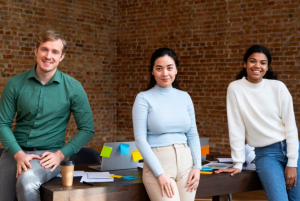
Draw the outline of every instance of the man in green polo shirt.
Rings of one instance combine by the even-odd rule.
[[[16,195],[19,201],[31,201],[40,200],[39,189],[41,185],[57,175],[60,171],[60,162],[73,154],[78,152],[94,135],[94,125],[92,113],[87,96],[81,84],[73,78],[59,71],[56,66],[65,58],[66,42],[56,31],[48,31],[43,33],[39,36],[35,51],[37,62],[34,68],[11,78],[6,84],[3,90],[0,103],[0,139],[5,149],[0,159],[0,201],[13,201]],[[65,133],[70,117],[71,112],[73,114],[77,125],[78,131],[74,137],[65,145]],[[16,115],[16,123],[13,133],[11,128]]]

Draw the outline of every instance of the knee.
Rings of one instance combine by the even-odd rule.
[[[38,193],[41,184],[39,180],[35,178],[35,175],[30,171],[26,171],[28,172],[24,172],[18,177],[16,185],[16,191],[18,195],[23,195],[33,193]]]

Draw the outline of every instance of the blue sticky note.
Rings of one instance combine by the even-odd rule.
[[[138,179],[132,176],[123,176],[122,178],[126,179],[127,180],[133,180]]]
[[[129,155],[129,146],[130,145],[126,144],[121,143],[120,146],[120,150],[121,154],[125,155]]]
[[[212,167],[202,167],[202,171],[212,171]]]

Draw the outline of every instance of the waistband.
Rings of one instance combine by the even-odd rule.
[[[161,150],[172,149],[185,148],[189,146],[185,143],[183,144],[174,144],[169,146],[157,147],[153,147],[152,150],[159,150],[157,151]]]
[[[42,149],[33,148],[29,148],[21,146],[19,147],[21,147],[23,151],[41,151]]]

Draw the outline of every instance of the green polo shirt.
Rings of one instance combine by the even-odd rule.
[[[6,84],[3,90],[0,103],[0,139],[4,148],[13,156],[22,149],[20,146],[28,148],[35,148],[43,150],[61,150],[66,158],[79,151],[94,135],[94,123],[92,113],[87,96],[81,84],[73,78],[57,70],[51,81],[44,85],[38,80],[34,68],[11,78]],[[73,113],[77,126],[78,131],[74,137],[65,145],[65,133],[70,117],[70,113]],[[16,123],[13,133],[11,129],[15,115],[16,115]]]

